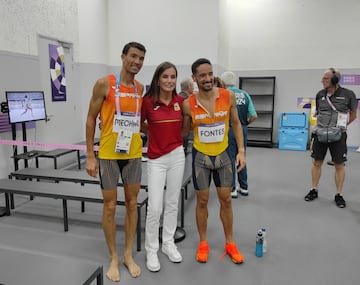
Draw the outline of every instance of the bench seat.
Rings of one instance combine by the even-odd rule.
[[[0,283],[6,285],[17,285],[21,284],[32,285],[46,284],[57,285],[67,284],[64,280],[71,280],[73,284],[79,284],[88,285],[96,283],[98,285],[103,285],[103,270],[102,266],[64,257],[54,256],[48,254],[36,253],[34,252],[0,247]]]
[[[85,202],[100,203],[104,203],[100,189],[96,187],[85,187],[75,183],[73,184],[38,182],[22,180],[0,179],[0,192],[5,192],[5,202],[7,215],[10,215],[10,195],[15,194],[27,195],[31,197],[44,197],[58,199],[62,199],[63,209],[63,215],[64,231],[67,232],[69,227],[68,224],[68,212],[67,201],[70,200]],[[141,252],[141,209],[145,206],[146,210],[148,198],[146,191],[140,191],[138,197],[137,209],[138,209],[137,240],[137,250]],[[125,201],[123,191],[118,191],[118,198],[117,205],[125,206]]]

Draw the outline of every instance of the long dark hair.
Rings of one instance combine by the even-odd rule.
[[[152,96],[154,105],[158,101],[160,92],[160,88],[158,83],[161,75],[164,71],[170,68],[174,68],[176,72],[176,77],[178,76],[178,72],[176,66],[173,64],[169,62],[164,62],[159,65],[158,66],[155,71],[149,88],[146,92],[144,96]],[[176,85],[172,93],[173,95],[177,94],[176,87]]]

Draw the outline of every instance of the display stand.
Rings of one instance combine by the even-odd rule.
[[[13,155],[12,157],[14,161],[14,167],[15,171],[19,170],[19,160],[23,159],[24,161],[24,167],[28,169],[28,160],[31,159],[36,159],[36,167],[38,167],[38,157],[44,153],[46,152],[41,151],[32,151],[28,152],[28,150],[27,145],[23,146],[23,153],[19,154],[18,153],[18,149],[16,145],[14,145],[13,148]],[[21,123],[22,127],[22,138],[24,142],[27,141],[26,125],[26,121]],[[12,137],[13,141],[16,141],[16,123],[12,123],[11,125],[12,131]],[[10,196],[10,203],[11,209],[14,209],[14,199],[12,193]],[[34,197],[30,197],[31,201]]]
[[[11,124],[12,134],[12,140],[16,141],[16,124]],[[0,217],[7,215],[6,207],[0,207]],[[13,157],[15,157],[17,154],[17,146],[15,145],[13,145]],[[18,161],[14,158],[14,165],[15,171],[18,170]],[[25,135],[26,137],[26,134]]]
[[[23,146],[23,152],[19,154],[17,148],[14,144],[13,149],[13,154],[12,158],[14,159],[14,167],[15,171],[19,170],[19,160],[24,160],[24,167],[28,169],[28,160],[32,159],[36,159],[36,165],[37,169],[39,167],[38,162],[38,158],[48,152],[47,151],[43,151],[37,150],[28,151],[27,145]],[[26,127],[26,123],[22,121],[22,138],[24,142],[27,141]],[[15,142],[16,140],[16,124],[12,124],[12,137]]]

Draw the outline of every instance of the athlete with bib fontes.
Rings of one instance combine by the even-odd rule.
[[[192,165],[193,177],[193,182],[196,193],[197,202],[196,207],[196,219],[200,240],[196,256],[198,262],[207,262],[208,258],[209,246],[207,240],[207,227],[209,190],[212,176],[217,190],[217,194],[220,204],[220,216],[224,231],[225,237],[225,253],[228,254],[233,262],[238,264],[243,262],[244,258],[238,250],[233,238],[233,218],[231,194],[233,179],[232,163],[228,151],[228,141],[229,119],[231,121],[238,148],[238,152],[236,156],[236,160],[237,172],[245,167],[245,157],[242,127],[238,117],[235,97],[234,93],[226,89],[214,87],[214,76],[212,66],[209,60],[204,58],[200,58],[193,63],[192,68],[193,79],[197,84],[199,89],[198,93],[190,95],[188,99],[184,101],[183,110],[184,114],[183,125],[183,135],[187,134],[192,123],[194,132],[193,157]]]

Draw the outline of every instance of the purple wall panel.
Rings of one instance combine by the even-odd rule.
[[[0,114],[0,133],[3,132],[11,132],[11,125],[9,124],[8,115],[6,114]],[[27,122],[26,124],[26,128],[28,129],[35,128],[35,123],[34,121],[32,122]],[[22,128],[21,122],[16,124],[16,129],[19,130],[23,129]]]

